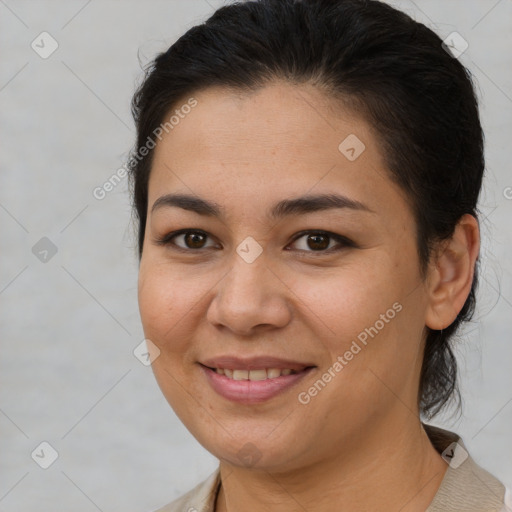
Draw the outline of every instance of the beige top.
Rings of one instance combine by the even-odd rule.
[[[452,432],[429,425],[423,424],[426,432],[433,445],[449,465],[439,488],[426,512],[512,512],[511,494],[498,479],[476,464],[467,452],[463,443],[459,436]],[[213,474],[186,494],[155,512],[214,512],[214,505],[220,486],[220,473],[218,468]]]

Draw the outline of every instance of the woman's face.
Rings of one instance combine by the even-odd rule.
[[[327,459],[334,453],[357,456],[357,442],[404,423],[417,410],[416,403],[428,295],[420,277],[413,215],[401,191],[390,179],[374,135],[364,120],[343,110],[334,111],[324,95],[312,87],[276,83],[248,95],[214,87],[194,95],[198,103],[157,143],[149,184],[148,213],[139,280],[139,304],[145,336],[155,346],[153,368],[157,381],[172,408],[199,442],[220,459],[239,466],[291,469]],[[179,206],[172,195],[191,196]],[[186,234],[168,235],[178,230],[191,230]]]

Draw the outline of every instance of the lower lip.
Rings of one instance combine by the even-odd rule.
[[[220,395],[225,398],[232,401],[245,404],[255,404],[264,402],[278,395],[296,384],[312,371],[314,367],[309,368],[296,374],[284,375],[275,378],[257,381],[242,380],[238,381],[219,374],[215,371],[207,367],[200,365],[213,389]]]

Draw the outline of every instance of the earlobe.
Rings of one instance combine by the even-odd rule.
[[[428,303],[425,322],[430,329],[437,330],[445,329],[454,321],[462,308],[471,290],[474,274],[474,270],[480,247],[480,239],[478,222],[474,216],[465,214],[459,221],[451,238],[440,243],[439,248],[430,265],[428,281]]]

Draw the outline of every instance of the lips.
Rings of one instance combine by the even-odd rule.
[[[214,391],[228,400],[246,404],[253,404],[266,401],[283,392],[291,387],[311,372],[316,366],[310,363],[306,363],[285,359],[264,356],[249,358],[242,358],[227,356],[222,356],[202,361],[200,365]]]

